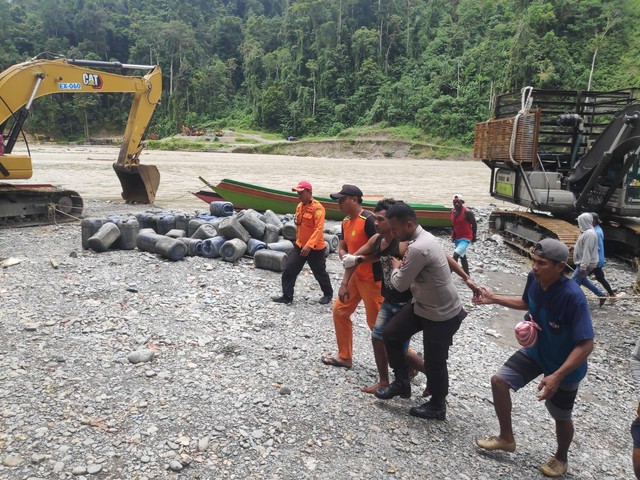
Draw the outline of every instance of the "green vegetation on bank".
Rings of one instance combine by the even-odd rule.
[[[360,156],[369,157],[382,156],[390,158],[403,157],[440,159],[445,158],[468,158],[471,154],[471,148],[456,147],[418,142],[382,139],[348,139],[327,138],[306,140],[291,142],[283,142],[246,146],[238,146],[231,149],[233,153],[252,153],[305,156],[341,156],[345,157]]]
[[[372,125],[384,124],[389,134],[413,141],[441,145],[472,144],[475,122],[490,117],[490,106],[495,95],[530,85],[540,88],[606,90],[640,85],[640,2],[634,0],[384,0],[215,0],[200,1],[164,0],[160,2],[124,0],[0,0],[0,70],[46,51],[77,58],[160,65],[163,70],[163,97],[149,131],[162,138],[175,135],[184,125],[215,129],[236,126],[243,130],[272,132],[274,139],[326,137],[348,139]],[[65,93],[38,99],[26,128],[32,133],[44,133],[61,140],[95,135],[95,131],[122,129],[128,115],[129,99],[121,94],[74,95]]]

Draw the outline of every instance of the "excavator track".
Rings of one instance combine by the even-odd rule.
[[[58,188],[52,185],[34,185],[0,184],[0,228],[20,227],[63,223],[77,220],[82,213],[83,207],[83,201],[77,192]]]
[[[579,228],[568,222],[545,215],[530,212],[507,210],[498,210],[491,213],[489,221],[489,232],[501,234],[505,242],[530,256],[532,245],[544,238],[558,238],[570,248],[574,246],[580,234]]]
[[[636,263],[634,259],[640,257],[640,218],[608,216],[602,226],[605,236],[605,248],[607,252],[613,254],[617,257],[632,264]]]

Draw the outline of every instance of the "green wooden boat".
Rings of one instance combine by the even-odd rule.
[[[259,211],[271,210],[279,214],[293,213],[298,202],[296,193],[272,189],[229,179],[224,179],[217,185],[211,185],[201,177],[200,178],[213,192],[202,190],[193,194],[207,203],[222,200],[229,201],[238,209],[250,208]],[[417,204],[411,203],[412,208],[416,211],[419,224],[425,227],[451,227],[450,208],[441,205],[427,204]],[[325,197],[313,196],[325,207],[327,219],[342,220],[345,216],[340,210],[336,201]],[[372,211],[378,201],[364,200],[362,206],[366,209]]]

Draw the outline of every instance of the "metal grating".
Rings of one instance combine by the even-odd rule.
[[[534,89],[532,95],[533,101],[532,110],[537,109],[541,110],[540,127],[537,150],[540,154],[547,153],[553,153],[569,155],[574,137],[574,132],[572,128],[562,127],[557,124],[558,115],[565,113],[576,113],[584,119],[584,132],[580,147],[580,156],[584,155],[590,146],[598,137],[611,121],[614,115],[638,96],[638,92],[635,88],[608,92],[590,91],[548,90]],[[494,118],[513,118],[522,107],[521,102],[521,91],[501,95],[497,97]]]
[[[509,118],[494,119],[476,124],[476,128],[474,144],[474,158],[479,160],[510,161],[510,156],[509,152],[515,117],[507,117]],[[537,153],[537,134],[539,127],[540,111],[535,111],[519,117],[517,129],[514,153],[513,157],[518,163],[525,162],[534,163]]]

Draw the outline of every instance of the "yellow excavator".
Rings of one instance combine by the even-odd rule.
[[[159,66],[130,64],[111,62],[69,59],[48,54],[42,54],[29,61],[15,65],[0,73],[0,140],[0,209],[0,226],[10,224],[42,223],[55,217],[57,221],[64,221],[67,216],[76,216],[82,212],[83,202],[76,192],[56,188],[50,185],[6,184],[4,180],[29,179],[32,175],[32,165],[28,147],[26,154],[12,153],[35,99],[42,96],[55,94],[130,93],[134,96],[119,155],[113,166],[122,186],[122,197],[128,203],[150,204],[154,202],[160,179],[159,171],[154,165],[140,165],[140,154],[144,146],[142,141],[154,111],[160,100],[162,74]],[[148,72],[143,76],[131,76],[109,72],[102,69],[133,70],[144,70]]]

